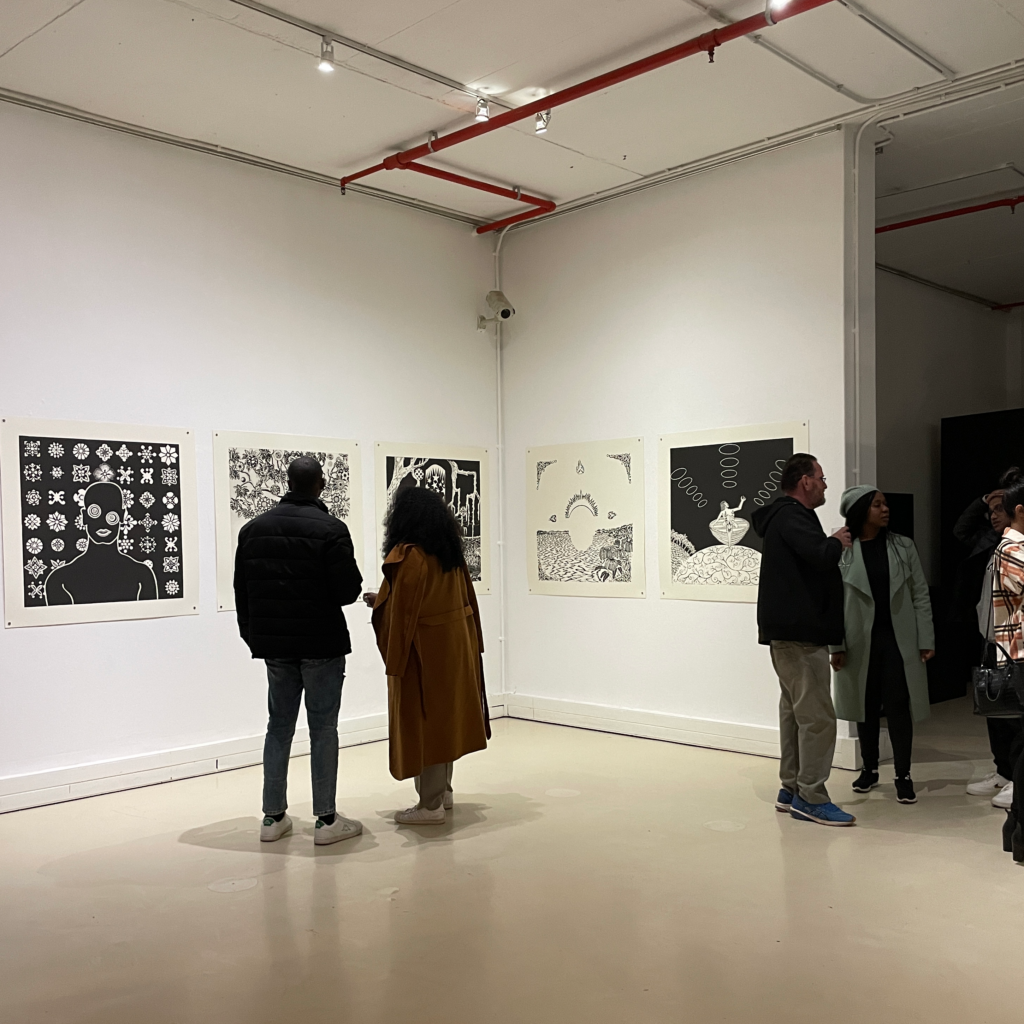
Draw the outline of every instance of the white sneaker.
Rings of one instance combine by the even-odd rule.
[[[446,810],[452,810],[453,806],[453,793],[451,790],[447,790],[444,794],[443,799],[443,808]]]
[[[280,821],[275,821],[271,816],[265,816],[262,822],[260,832],[260,842],[272,842],[280,839],[291,832],[293,827],[293,822],[286,813]]]
[[[327,845],[358,836],[363,832],[363,826],[359,821],[348,819],[336,814],[334,823],[328,825],[318,818],[316,824],[314,834],[314,845]]]
[[[395,813],[394,819],[397,824],[444,824],[447,820],[443,804],[434,810],[416,806]]]
[[[1013,797],[1013,783],[1011,782],[1006,785],[992,798],[991,803],[994,807],[1007,810],[1011,809]]]
[[[966,788],[967,795],[978,796],[986,796],[990,797],[1000,792],[1011,780],[1004,778],[996,771],[987,776],[981,780],[970,784]]]

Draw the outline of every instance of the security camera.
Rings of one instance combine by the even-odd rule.
[[[478,315],[478,330],[485,330],[487,324],[507,322],[515,314],[515,310],[505,295],[500,290],[492,290],[486,294],[486,301],[489,307],[496,316],[489,318]]]

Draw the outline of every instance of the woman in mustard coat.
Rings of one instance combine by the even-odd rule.
[[[483,642],[476,596],[464,558],[460,526],[442,496],[425,488],[409,487],[398,491],[385,522],[383,583],[374,601],[372,621],[388,678],[390,769],[396,779],[415,777],[420,800],[415,806],[395,814],[399,824],[442,824],[452,803],[452,762],[468,753],[485,748],[489,737],[481,662]]]

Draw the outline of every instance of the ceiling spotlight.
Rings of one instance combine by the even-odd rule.
[[[332,41],[326,37],[323,37],[321,43],[321,53],[318,65],[318,70],[327,73],[334,71],[334,53]]]
[[[539,135],[547,132],[551,118],[551,110],[536,113],[535,126],[535,134]]]
[[[479,97],[476,106],[475,120],[478,122],[487,122],[490,118],[489,103],[485,97]]]

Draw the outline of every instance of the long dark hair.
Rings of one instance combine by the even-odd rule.
[[[860,539],[867,520],[872,502],[877,494],[884,493],[876,489],[864,495],[851,506],[847,513],[845,521],[853,540]],[[903,567],[905,571],[909,573],[910,567],[900,545],[896,542],[895,538],[904,536],[891,531],[888,527],[884,527],[879,530],[878,538],[884,540],[887,548],[895,551],[899,562]]]
[[[462,542],[462,530],[450,507],[439,494],[426,488],[410,486],[399,489],[384,520],[385,533],[382,552],[385,559],[395,546],[402,543],[415,544],[438,559],[444,572],[466,565]]]

